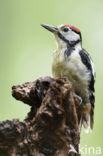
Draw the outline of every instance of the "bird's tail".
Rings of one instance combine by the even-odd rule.
[[[93,118],[94,114],[93,108],[91,108],[91,104],[86,104],[88,105],[83,106],[81,116],[79,123],[79,131],[81,131],[82,124],[85,129],[85,133],[87,133],[91,132],[93,128],[93,124],[94,120]]]
[[[90,114],[87,113],[85,118],[83,120],[83,126],[85,129],[85,133],[88,133],[92,131],[91,125],[91,121],[90,117],[91,119]]]

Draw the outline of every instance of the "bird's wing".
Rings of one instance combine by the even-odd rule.
[[[91,79],[90,79],[88,88],[90,92],[90,96],[89,99],[90,97],[91,109],[91,115],[90,113],[91,119],[91,128],[93,128],[93,123],[94,109],[95,95],[94,96],[95,90],[94,86],[95,82],[95,77],[94,66],[91,58],[89,54],[88,54],[83,48],[80,52],[81,59],[83,63],[87,68],[90,72],[91,74]]]

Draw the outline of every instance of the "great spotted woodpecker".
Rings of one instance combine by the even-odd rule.
[[[42,24],[42,26],[53,33],[55,37],[57,44],[57,49],[54,54],[53,56],[52,71],[54,78],[60,77],[64,78],[64,77],[68,79],[71,83],[73,89],[76,94],[82,99],[81,106],[82,109],[81,110],[79,121],[79,126],[81,130],[82,123],[86,131],[87,132],[92,129],[93,129],[94,114],[94,110],[95,94],[94,96],[95,88],[94,90],[95,77],[94,66],[90,56],[89,55],[82,47],[82,40],[81,33],[79,29],[73,26],[67,24],[61,25],[57,27],[51,26],[44,24]]]

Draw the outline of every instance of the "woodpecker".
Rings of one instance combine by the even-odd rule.
[[[72,87],[74,92],[82,99],[81,104],[81,109],[79,119],[79,128],[80,130],[82,125],[83,125],[87,133],[91,130],[93,129],[94,115],[94,110],[95,94],[94,96],[95,91],[94,86],[95,82],[95,78],[94,65],[90,56],[82,47],[82,38],[81,33],[79,29],[71,25],[66,24],[56,27],[44,24],[41,24],[41,27],[42,26],[54,34],[56,40],[57,46],[57,50],[54,52],[52,66],[52,73],[54,78],[58,78],[59,77],[64,78],[64,77],[68,79]]]

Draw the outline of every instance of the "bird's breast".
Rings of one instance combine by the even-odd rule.
[[[78,52],[74,51],[67,57],[65,57],[64,53],[60,53],[56,52],[53,57],[52,70],[53,76],[56,77],[64,77],[68,79],[72,84],[72,88],[73,86],[74,90],[77,90],[78,91],[80,87],[81,90],[81,87],[85,89],[86,88],[88,88],[88,82],[90,78],[90,74],[89,72],[83,63],[82,64],[81,58]]]

